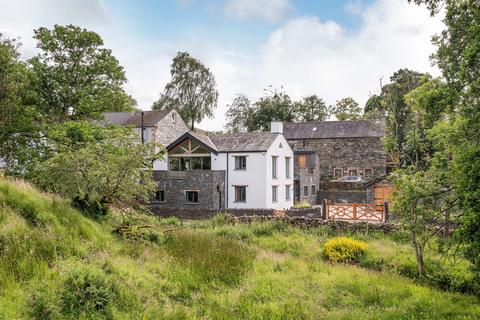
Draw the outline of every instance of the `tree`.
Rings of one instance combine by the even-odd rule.
[[[373,94],[375,95],[370,96],[365,105],[364,110],[364,116],[362,116],[366,119],[380,119],[385,118],[385,114],[384,103],[382,96]]]
[[[56,25],[52,30],[42,27],[34,31],[34,38],[38,41],[37,47],[41,52],[30,61],[34,75],[33,81],[34,89],[38,95],[38,105],[47,122],[61,122],[72,120],[95,118],[105,111],[131,111],[135,103],[133,99],[125,93],[123,86],[126,82],[125,72],[109,49],[103,48],[103,40],[97,33],[71,25],[64,26]]]
[[[277,90],[270,87],[264,91],[264,96],[255,102],[254,106],[247,123],[248,131],[266,131],[270,130],[270,124],[273,119],[288,122],[294,120],[294,112],[293,103],[286,92]]]
[[[302,122],[313,121],[323,121],[327,119],[329,115],[329,111],[323,99],[314,94],[309,96],[305,97],[300,102],[295,102],[294,106],[295,112],[295,120]]]
[[[55,126],[50,129],[50,143],[55,146],[56,154],[44,162],[39,166],[35,176],[35,182],[46,190],[56,192],[70,198],[75,206],[91,214],[107,214],[109,204],[121,209],[140,208],[148,201],[156,188],[156,184],[151,177],[151,158],[153,145],[139,143],[137,134],[129,128],[112,127],[106,129],[81,121],[77,121]]]
[[[480,5],[477,0],[458,1],[454,0],[413,0],[416,4],[425,3],[430,8],[433,16],[438,13],[440,8],[444,8],[445,16],[443,20],[446,28],[441,34],[434,37],[433,42],[437,47],[437,51],[434,55],[434,61],[441,70],[452,99],[452,107],[444,113],[431,130],[431,134],[436,142],[436,151],[432,163],[445,163],[440,167],[442,175],[449,178],[449,184],[458,198],[461,215],[456,233],[458,239],[462,246],[465,257],[471,262],[476,282],[480,287],[480,176],[476,173],[480,172],[480,144],[478,143],[480,134],[480,59]]]
[[[31,82],[32,74],[26,63],[20,60],[20,55],[17,51],[21,44],[17,41],[4,38],[0,33],[0,156],[6,164],[7,173],[20,175],[26,173],[26,167],[31,167],[34,163],[33,159],[38,158],[42,154],[41,145],[41,136],[39,129],[41,118],[34,102],[35,95],[31,88]]]
[[[231,104],[227,105],[227,109],[226,116],[227,123],[225,127],[228,132],[245,132],[247,129],[249,119],[252,111],[252,107],[250,101],[246,96],[242,94],[238,94],[233,100]]]
[[[204,117],[213,117],[213,110],[217,107],[218,94],[214,77],[210,70],[206,67],[198,60],[192,57],[186,52],[178,52],[171,66],[171,80],[166,86],[159,100],[151,107],[155,110],[164,109],[175,109],[178,111],[185,122],[190,123],[191,129],[194,130],[195,123],[202,121]]]
[[[358,103],[351,97],[347,97],[336,101],[335,106],[331,107],[333,116],[334,114],[338,121],[356,120],[361,118],[361,109]]]

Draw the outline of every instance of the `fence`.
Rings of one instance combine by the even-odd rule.
[[[388,203],[380,204],[358,204],[324,204],[323,207],[326,212],[326,218],[330,220],[356,221],[373,222],[386,222],[388,219]]]

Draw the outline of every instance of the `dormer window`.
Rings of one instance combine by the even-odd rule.
[[[171,119],[174,124],[176,121],[176,115],[173,111],[171,114]]]

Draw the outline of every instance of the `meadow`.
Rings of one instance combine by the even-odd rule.
[[[371,232],[345,233],[340,234],[326,227],[302,230],[289,226],[280,220],[242,224],[224,215],[201,221],[180,221],[174,218],[164,219],[139,214],[115,212],[101,218],[91,218],[72,208],[68,202],[58,196],[41,193],[26,183],[2,179],[0,185],[0,319],[478,319],[480,315],[480,301],[476,288],[472,288],[467,262],[461,258],[453,258],[443,255],[435,245],[427,251],[428,277],[418,278],[412,249],[407,235],[400,232],[385,234]],[[324,247],[327,241],[338,236],[347,236],[365,243],[368,251],[358,262],[349,264],[332,263],[325,258]]]

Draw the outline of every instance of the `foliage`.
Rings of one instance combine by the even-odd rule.
[[[47,190],[57,192],[70,198],[77,207],[93,214],[106,214],[109,204],[126,210],[131,207],[138,208],[148,201],[156,186],[151,177],[149,156],[153,154],[153,146],[148,144],[140,144],[136,135],[130,128],[124,128],[114,127],[103,129],[97,126],[82,122],[69,122],[52,128],[52,137],[58,152],[39,167],[36,173],[35,182]]]
[[[367,251],[367,245],[363,242],[346,237],[337,237],[339,238],[334,238],[326,242],[324,248],[324,254],[327,259],[332,262],[337,263],[356,263],[360,261]]]
[[[195,123],[202,121],[204,117],[209,117],[213,116],[213,110],[217,107],[218,94],[214,77],[210,70],[206,67],[198,60],[192,57],[186,52],[178,52],[171,65],[171,81],[166,85],[163,93],[158,101],[154,103],[153,110],[168,109],[176,109],[180,114],[182,118],[185,122],[189,123],[193,131]]]
[[[23,174],[25,167],[31,167],[36,164],[31,159],[39,158],[42,152],[41,135],[39,131],[40,120],[40,116],[37,111],[34,101],[35,94],[31,89],[31,83],[32,73],[25,62],[20,60],[20,55],[18,51],[21,44],[16,40],[12,40],[5,38],[0,34],[0,157],[6,162],[8,174]]]
[[[347,97],[336,101],[335,105],[331,107],[333,116],[334,115],[337,120],[341,121],[352,120],[356,120],[361,118],[361,109],[358,103],[351,97]]]
[[[251,114],[253,110],[250,101],[246,96],[242,94],[238,94],[233,100],[231,104],[227,105],[226,120],[227,122],[225,126],[228,132],[244,132],[247,130],[248,124]]]
[[[115,297],[115,290],[113,285],[107,278],[104,272],[101,270],[90,268],[80,268],[70,272],[63,284],[63,290],[61,294],[61,304],[64,313],[73,315],[86,314],[93,312],[104,312]]]
[[[465,257],[472,262],[472,267],[477,276],[476,282],[480,284],[480,179],[476,173],[480,167],[480,146],[477,139],[480,134],[480,107],[479,103],[480,89],[480,70],[479,66],[480,48],[480,4],[474,0],[459,1],[449,0],[444,1],[434,0],[414,0],[416,4],[425,3],[432,10],[432,14],[445,13],[443,21],[446,27],[441,33],[433,38],[433,42],[437,47],[437,51],[433,57],[435,62],[441,70],[446,83],[446,90],[450,106],[430,131],[436,147],[436,151],[433,157],[432,165],[445,179],[448,187],[452,189],[457,198],[461,215],[455,238],[463,245]],[[446,10],[440,11],[440,7]],[[437,110],[433,109],[435,114]]]
[[[299,201],[295,203],[293,207],[294,208],[300,209],[305,208],[310,208],[312,207],[311,204],[305,201]]]
[[[329,115],[329,111],[323,99],[315,95],[311,95],[305,97],[300,101],[294,103],[295,116],[295,120],[300,122],[317,121],[325,121]]]
[[[212,228],[210,221],[184,221],[188,233],[218,235],[211,238],[213,243],[222,238],[237,239],[231,242],[257,252],[240,281],[226,285],[222,281],[208,282],[191,270],[188,264],[168,254],[167,243],[122,238],[111,235],[112,230],[123,218],[114,214],[100,220],[88,218],[69,206],[67,201],[41,193],[21,182],[0,181],[1,196],[0,211],[0,248],[2,255],[0,263],[0,317],[8,319],[146,319],[316,319],[320,314],[330,319],[357,318],[361,319],[446,318],[475,319],[480,311],[478,298],[464,294],[446,292],[432,288],[420,280],[413,281],[398,274],[400,269],[415,269],[409,244],[386,235],[369,232],[356,233],[354,237],[367,243],[374,259],[386,261],[381,272],[371,271],[352,265],[331,264],[322,259],[322,244],[332,236],[340,236],[342,232],[331,230],[325,234],[317,230],[302,230],[290,227],[282,231],[275,231],[269,236],[253,236],[251,224],[226,224]],[[443,275],[436,278],[442,286],[449,282],[461,284],[462,278],[468,281],[470,273],[461,257],[453,259],[433,250],[426,261],[428,268]],[[91,302],[78,306],[79,313],[71,314],[62,302],[66,296],[75,293],[85,298],[86,286],[76,285],[66,292],[65,283],[70,279],[77,279],[74,283],[91,283],[101,295],[110,297],[102,310],[83,306],[93,306],[96,299],[81,299]],[[21,212],[30,202],[40,212],[50,212],[51,218],[36,226],[26,222]],[[132,224],[149,225],[157,234],[173,228],[163,225],[158,218],[140,214],[138,220],[132,220]],[[212,268],[211,275],[219,270],[214,263],[199,263],[207,268]],[[203,258],[210,262],[213,249],[208,249]],[[194,260],[202,259],[202,252],[196,250]],[[52,256],[37,252],[57,252]],[[239,241],[245,234],[247,243]],[[3,253],[16,251],[15,255]],[[441,264],[445,269],[436,269]]]
[[[294,118],[293,105],[292,101],[286,92],[270,88],[264,90],[264,94],[260,99],[256,101],[250,114],[247,124],[248,131],[270,131],[270,124],[273,119],[288,122],[293,121]]]
[[[127,82],[123,68],[112,54],[110,49],[103,48],[103,41],[97,33],[71,25],[63,26],[55,25],[52,30],[42,27],[34,31],[34,37],[37,41],[37,48],[41,51],[29,61],[34,74],[33,87],[38,96],[38,109],[48,122],[61,122],[69,120],[74,120],[94,118],[99,116],[101,112],[110,111],[131,111],[134,104],[133,99],[124,92],[123,85]]]
[[[250,249],[235,241],[199,232],[178,231],[167,239],[166,244],[166,248],[168,253],[181,263],[188,267],[192,272],[206,282],[214,282],[218,281],[225,284],[230,285],[238,284],[239,282],[250,269],[253,257],[253,253]]]

